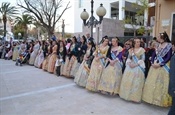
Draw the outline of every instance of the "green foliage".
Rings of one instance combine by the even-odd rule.
[[[137,29],[137,33],[140,34],[144,34],[145,32],[145,27],[141,26],[143,27],[139,27],[141,28]]]
[[[143,16],[144,15],[144,11],[149,8],[149,5],[148,0],[137,0],[136,3],[132,3],[132,7],[136,9],[137,9],[135,16],[135,17],[139,16]],[[145,28],[146,27],[142,26],[141,27],[137,29],[136,27],[138,24],[134,21],[136,20],[132,20],[131,17],[126,17],[123,21],[124,24],[131,24],[133,31],[138,33],[139,34],[144,34],[145,32]],[[128,9],[126,8],[122,8],[126,10]],[[140,18],[142,17],[137,17]]]
[[[16,24],[14,27],[13,33],[14,33],[15,38],[19,38],[18,33],[22,33],[21,34],[20,38],[23,38],[25,31],[23,28],[23,26],[19,24]]]
[[[25,15],[22,15],[22,17],[18,17],[20,16],[16,17],[15,22],[17,24],[23,25],[23,26],[27,28],[28,23],[29,24],[32,24],[33,18],[33,17],[27,14],[23,14]]]
[[[15,18],[15,24],[16,24],[18,28],[16,28],[15,32],[17,33],[21,32],[19,33],[22,33],[23,37],[27,38],[28,34],[27,36],[28,24],[32,24],[33,18],[33,17],[27,14],[23,14],[20,18],[19,16]]]
[[[11,21],[12,20],[12,16],[13,18],[17,13],[18,15],[17,11],[18,11],[16,7],[12,6],[9,5],[11,4],[7,2],[3,2],[1,5],[0,10],[1,15],[2,13],[2,20],[4,24],[4,36],[6,36],[6,26],[7,20]]]
[[[11,6],[10,7],[10,3],[6,2],[3,2],[1,5],[0,10],[0,12],[3,16],[10,17],[14,16],[19,13],[16,12],[19,11],[15,8],[17,7]]]

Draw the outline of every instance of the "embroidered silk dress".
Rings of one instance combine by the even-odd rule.
[[[12,59],[13,61],[17,61],[15,60],[17,59],[19,55],[19,51],[20,47],[21,46],[17,45],[14,47]]]
[[[102,92],[103,94],[104,92],[110,94],[110,95],[114,95],[119,93],[119,91],[122,75],[122,52],[123,48],[119,46],[118,46],[117,50],[113,51],[111,50],[109,54],[109,58],[112,60],[119,60],[114,64],[116,65],[112,66],[110,64],[103,70],[102,74],[98,88],[98,90]],[[113,56],[114,55],[116,56]]]
[[[169,76],[169,72],[166,71],[165,67],[166,65],[169,69],[169,62],[171,58],[172,52],[172,45],[169,43],[167,43],[166,47],[162,49],[163,48],[159,48],[155,51],[154,52],[151,63],[160,63],[161,67],[160,67],[156,69],[151,66],[149,71],[148,74],[144,87],[142,100],[148,103],[160,106],[165,107],[171,106],[172,102],[170,95],[168,94]],[[158,58],[160,56],[163,60],[161,63]]]
[[[52,48],[52,54],[49,55],[51,55],[48,62],[48,67],[47,71],[51,73],[54,73],[56,60],[57,58],[57,45],[53,45],[55,46]]]
[[[105,61],[104,58],[103,58],[99,60],[98,61],[96,56],[93,60],[92,65],[91,63],[90,73],[87,80],[86,89],[90,90],[91,91],[97,91],[98,86],[100,81],[102,71],[103,71],[105,65]],[[108,49],[109,49],[109,46],[107,46],[103,47],[102,44],[100,47],[96,49],[95,54],[98,54],[96,55],[100,54],[102,56],[106,57]]]
[[[50,56],[51,50],[51,46],[50,45],[46,48],[48,48],[48,54],[46,58],[44,60],[42,65],[42,69],[45,71],[49,70],[48,69],[48,62],[51,55]]]
[[[144,68],[145,64],[144,62],[145,58],[145,50],[142,48],[140,48],[137,52],[133,52],[133,49],[130,49],[129,52],[128,58],[126,62],[126,67],[124,72],[123,75],[122,79],[119,93],[120,97],[126,100],[135,102],[139,102],[141,101],[143,86],[144,86],[145,78],[143,70],[140,68]],[[136,64],[140,63],[139,64],[141,65],[134,68],[131,68],[128,64],[128,62]],[[134,60],[134,56],[137,57],[138,61],[136,63]]]
[[[90,70],[90,68],[89,68],[87,63],[88,59],[87,61],[85,60],[84,59],[80,66],[75,76],[74,82],[78,85],[84,87],[86,86],[87,81]],[[86,52],[85,56],[88,58],[90,55],[90,50],[92,49],[88,49]]]
[[[34,65],[35,60],[38,53],[40,46],[38,42],[37,45],[36,43],[33,49],[33,52],[31,53],[29,63],[30,65]]]

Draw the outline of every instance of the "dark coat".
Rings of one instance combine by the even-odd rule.
[[[174,97],[175,97],[175,52],[171,58],[170,63],[170,76],[169,89],[169,94]]]

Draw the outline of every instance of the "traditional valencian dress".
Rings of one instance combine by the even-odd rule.
[[[136,52],[133,51],[133,49],[129,49],[129,53],[128,58],[126,62],[126,66],[122,79],[119,93],[120,97],[126,100],[132,101],[135,102],[139,102],[141,101],[142,93],[143,88],[145,80],[144,72],[145,64],[144,62],[145,58],[145,51],[144,49],[140,47],[138,51]],[[130,63],[138,64],[140,65],[133,68],[129,68],[131,67],[127,64]]]
[[[123,48],[119,46],[118,46],[117,50],[114,51],[110,50],[108,51],[110,52],[108,56],[106,57],[108,57],[112,60],[117,60],[117,62],[115,62],[114,66],[111,66],[108,61],[108,63],[106,64],[109,64],[105,66],[108,66],[103,70],[102,74],[98,88],[99,91],[106,94],[106,93],[112,95],[118,94],[119,92],[120,86],[122,75],[122,52]]]
[[[60,66],[59,70],[58,70],[60,75],[63,75],[63,71],[66,58],[66,47],[60,47],[58,53],[60,65],[58,66]],[[57,72],[57,74],[58,74],[58,73]]]
[[[169,77],[169,62],[171,58],[172,52],[172,45],[169,43],[168,42],[164,49],[159,47],[158,48],[156,51],[154,51],[151,62],[152,64],[154,63],[158,63],[162,66],[156,69],[151,66],[149,71],[148,74],[144,87],[142,100],[148,103],[160,106],[165,107],[171,106],[172,102],[172,99],[168,93]]]
[[[77,64],[78,63],[77,59],[76,55],[77,57],[77,52],[78,48],[77,50],[77,44],[75,43],[71,45],[70,48],[70,54],[68,59],[66,58],[67,63],[66,61],[65,66],[66,72],[62,72],[66,75],[63,76],[70,77],[74,77],[70,75],[72,74],[71,73],[74,71]]]
[[[96,60],[96,58],[102,56],[106,57],[108,49],[109,49],[109,46],[108,45],[104,47],[101,45],[100,46],[100,47],[96,49],[96,52],[95,50],[94,55],[96,55],[94,59],[93,60],[90,70],[90,73],[87,80],[86,89],[90,90],[91,91],[97,91],[98,86],[100,81],[101,75],[102,72],[105,66],[105,60],[106,59],[102,58],[98,60]]]
[[[12,60],[15,61],[16,61],[17,57],[18,59],[20,46],[18,44],[14,47],[13,52]]]
[[[51,55],[50,56],[51,52],[51,45],[50,45],[47,47],[48,51],[47,49],[48,53],[47,56],[44,60],[42,64],[42,69],[45,71],[49,70],[48,69],[48,62]]]
[[[66,47],[66,51],[65,62],[66,63],[62,64],[61,69],[61,75],[65,76],[66,78],[67,76],[67,71],[68,65],[70,61],[69,59],[69,55],[70,51],[69,50],[71,46],[71,43],[67,43],[65,47]]]
[[[75,78],[77,72],[80,66],[82,61],[83,61],[83,58],[85,54],[87,49],[87,45],[85,44],[81,44],[83,43],[80,44],[76,46],[77,50],[76,54],[77,52],[76,57],[76,63],[73,64],[72,69],[70,73],[71,76]]]
[[[57,58],[57,45],[54,45],[52,49],[52,54],[49,55],[51,55],[48,62],[48,67],[47,71],[51,73],[54,73],[56,60]]]
[[[33,47],[33,51],[30,56],[29,64],[32,65],[34,65],[35,60],[39,50],[40,46],[40,44],[39,43],[35,44],[35,46]]]
[[[40,68],[41,68],[42,62],[44,61],[44,57],[43,46],[40,46],[40,48],[38,52],[38,54],[35,60],[34,66]]]
[[[83,60],[83,61],[80,66],[75,76],[74,82],[78,85],[84,87],[86,86],[87,80],[89,75],[90,69],[88,65],[89,60],[90,60],[92,55],[91,56],[92,52],[91,54],[91,48],[87,50],[85,55],[83,56],[89,59],[88,60]]]

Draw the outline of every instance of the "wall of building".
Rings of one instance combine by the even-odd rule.
[[[94,38],[96,43],[99,43],[101,40],[103,36],[107,35],[108,37],[123,36],[124,36],[124,27],[122,22],[118,20],[106,18],[104,18],[101,24],[96,26],[95,28],[94,26],[93,33],[93,38]],[[91,33],[91,28],[89,27],[83,26],[83,31],[79,33],[75,33],[74,35],[76,36],[80,36],[85,35],[88,33],[92,34]]]
[[[166,31],[169,36],[171,36],[172,19],[172,13],[174,12],[175,14],[175,0],[156,0],[155,16],[156,20],[154,30],[155,33],[154,36],[158,36],[160,32]],[[163,24],[162,22],[163,20]],[[164,25],[166,26],[163,26]]]
[[[77,33],[82,32],[83,29],[82,26],[83,21],[81,20],[80,15],[82,13],[83,9],[87,9],[86,10],[89,14],[89,18],[91,15],[91,0],[81,0],[82,2],[81,8],[79,5],[81,4],[79,4],[79,0],[74,0],[74,25],[75,23],[74,28],[74,33]],[[120,2],[121,4],[124,0],[98,0],[94,0],[94,8],[93,6],[94,11],[94,15],[96,19],[100,18],[96,15],[96,10],[100,5],[102,3],[106,10],[107,11],[105,16],[103,17],[106,18],[111,18],[111,3]],[[137,0],[125,0],[126,1],[130,2],[134,2]],[[121,14],[120,12],[119,16]],[[124,19],[124,16],[123,17]]]

